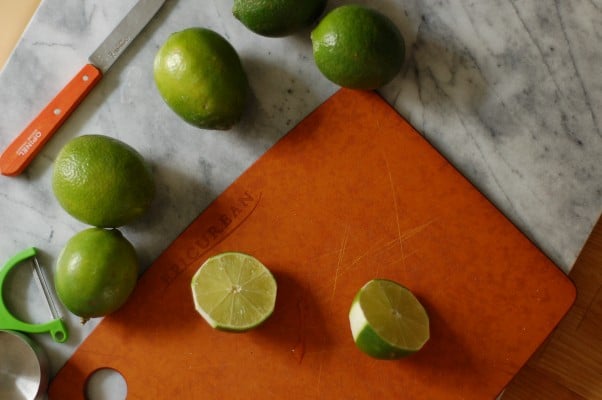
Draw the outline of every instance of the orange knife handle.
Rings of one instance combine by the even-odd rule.
[[[34,158],[44,145],[102,77],[101,70],[90,64],[86,64],[75,76],[49,103],[38,115],[13,141],[0,156],[0,172],[4,175],[12,176],[20,174]]]

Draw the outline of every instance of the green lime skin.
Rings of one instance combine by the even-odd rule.
[[[340,86],[354,89],[371,90],[376,89],[391,81],[400,70],[403,64],[405,56],[405,42],[399,30],[389,18],[374,9],[359,5],[346,5],[334,9],[325,16],[311,33],[313,52],[316,65],[326,78]]]
[[[325,9],[327,0],[235,0],[232,11],[234,16],[251,31],[260,35],[268,37],[281,37],[293,34],[310,25],[315,22]]]
[[[127,224],[140,217],[148,210],[155,196],[155,181],[150,167],[139,153],[129,145],[116,139],[102,135],[83,135],[70,140],[58,154],[54,164],[52,176],[52,187],[54,195],[65,211],[75,218],[89,225],[100,227],[117,227]]]
[[[376,359],[385,360],[395,360],[407,357],[415,353],[416,352],[397,348],[390,345],[379,336],[377,332],[370,328],[367,328],[362,331],[355,340],[357,347],[370,356]]]
[[[90,318],[104,316],[117,310],[126,302],[136,285],[139,267],[136,251],[130,242],[116,229],[89,228],[74,235],[66,244],[60,253],[56,263],[55,288],[59,299],[69,311],[85,320]]]
[[[167,105],[181,118],[192,125],[203,129],[228,130],[240,120],[245,108],[249,91],[248,79],[237,52],[227,40],[212,30],[198,27],[185,29],[171,34],[156,54],[154,61],[154,78],[158,91]]]

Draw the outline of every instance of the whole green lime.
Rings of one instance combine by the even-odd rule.
[[[84,319],[103,316],[115,311],[126,302],[136,285],[139,266],[136,251],[130,242],[116,229],[89,228],[74,235],[66,244],[60,253],[56,264],[55,283],[56,292],[60,300],[68,310]]]
[[[227,130],[239,121],[245,108],[249,90],[248,80],[237,52],[227,40],[212,30],[204,28],[190,28],[171,34],[156,54],[154,61],[154,79],[159,92],[166,103],[176,114],[192,125],[206,129]]]
[[[334,9],[325,16],[311,33],[311,37],[315,62],[320,71],[331,81],[341,86],[356,89],[372,90],[382,86],[392,80],[401,68],[405,55],[405,44],[402,36],[395,24],[387,17],[374,9],[359,5],[346,5]]]
[[[155,182],[149,166],[137,151],[125,143],[111,137],[100,135],[84,135],[71,140],[60,151],[55,161],[52,177],[52,189],[60,205],[73,217],[87,224],[99,227],[118,227],[133,221],[147,211],[155,195]]]
[[[280,37],[292,34],[312,24],[323,12],[327,2],[326,0],[306,0],[302,1],[294,0],[235,0],[232,11],[234,16],[240,21],[249,29],[254,32],[261,35],[271,37]]]

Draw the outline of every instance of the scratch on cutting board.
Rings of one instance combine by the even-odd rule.
[[[405,272],[406,266],[405,260],[406,258],[401,229],[399,214],[399,208],[397,203],[396,192],[388,160],[384,152],[381,153],[385,162],[386,169],[388,176],[392,194],[394,210],[395,218],[397,229],[399,244],[402,257],[402,265]]]
[[[320,357],[320,362],[318,374],[317,391],[317,398],[320,398],[321,389],[321,385],[323,366],[323,357]]]
[[[404,231],[397,235],[393,238],[383,243],[383,242],[374,243],[371,247],[361,254],[354,257],[350,264],[350,268],[353,268],[367,258],[372,258],[384,252],[391,250],[395,247],[399,246],[399,242],[401,242],[402,253],[398,259],[397,256],[393,262],[397,262],[399,259],[406,260],[412,256],[420,252],[420,248],[409,249],[403,243],[427,229],[431,225],[437,221],[437,219],[433,218],[411,229]]]
[[[436,219],[438,218],[433,218],[417,226],[404,232],[400,237],[400,239],[404,241],[409,239],[425,230],[428,227],[438,220]]]
[[[348,242],[349,234],[350,229],[348,225],[345,228],[341,245],[339,251],[337,264],[334,277],[333,288],[331,296],[331,303],[333,302],[335,295],[339,276],[341,275],[341,267],[343,263],[344,256]]]
[[[396,238],[383,243],[376,243],[370,247],[367,251],[355,257],[351,263],[351,266],[355,266],[366,258],[368,257],[372,257],[380,253],[386,251],[390,247],[394,245],[396,246],[397,238]]]
[[[394,210],[396,221],[398,237],[402,260],[406,260],[411,255],[416,252],[407,253],[403,242],[421,232],[436,221],[436,218],[429,220],[424,223],[402,233],[400,219],[400,212],[396,196],[396,191],[388,160],[384,152],[380,151],[385,162],[387,173],[389,180],[393,201]],[[404,263],[404,269],[405,267],[405,261]]]

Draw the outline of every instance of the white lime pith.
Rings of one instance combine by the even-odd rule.
[[[350,310],[349,317],[352,334],[354,341],[358,338],[361,332],[365,329],[368,324],[364,314],[358,302],[354,301]]]

